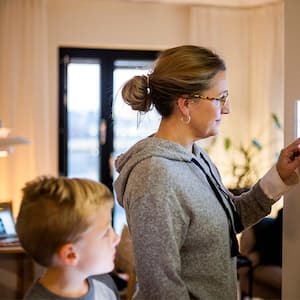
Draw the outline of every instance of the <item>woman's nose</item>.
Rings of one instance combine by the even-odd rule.
[[[229,106],[229,101],[227,101],[222,108],[221,111],[222,114],[229,114],[231,111],[230,104]]]

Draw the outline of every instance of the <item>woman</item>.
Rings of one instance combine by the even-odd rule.
[[[125,209],[133,243],[139,287],[135,299],[141,300],[206,299],[235,299],[237,294],[236,287],[236,256],[238,252],[236,233],[259,220],[270,212],[272,204],[289,188],[285,183],[292,184],[298,180],[295,170],[300,164],[298,155],[300,138],[283,150],[276,165],[249,192],[234,198],[222,184],[218,171],[205,152],[193,142],[201,139],[216,135],[223,115],[230,113],[225,64],[219,56],[208,49],[187,45],[173,48],[163,51],[156,62],[153,72],[147,76],[136,76],[127,82],[121,91],[124,101],[137,111],[146,112],[154,106],[162,117],[158,130],[154,135],[139,142],[126,153],[117,159],[116,166],[120,174],[115,183],[118,200]]]

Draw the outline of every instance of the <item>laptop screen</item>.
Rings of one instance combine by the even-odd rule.
[[[0,204],[0,239],[8,237],[16,236],[16,233],[14,220],[9,206]]]

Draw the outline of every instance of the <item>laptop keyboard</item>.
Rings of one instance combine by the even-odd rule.
[[[16,237],[12,238],[8,238],[1,240],[0,238],[0,247],[15,246],[20,246],[19,239]]]

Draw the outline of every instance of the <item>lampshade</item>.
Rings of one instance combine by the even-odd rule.
[[[0,157],[2,157],[6,156],[10,153],[12,152],[12,145],[25,144],[29,144],[30,142],[30,140],[26,138],[14,136],[11,136],[10,131],[11,133],[11,130],[7,128],[2,127],[2,123],[0,120]]]
[[[20,144],[29,144],[30,142],[31,141],[27,139],[22,137],[11,137],[1,138],[0,136],[0,147],[11,146],[11,145]],[[0,130],[1,132],[1,127]]]

